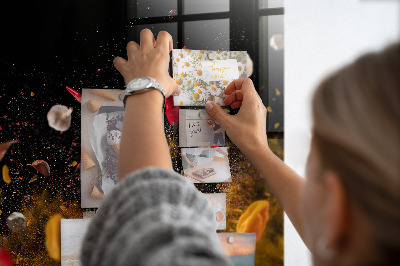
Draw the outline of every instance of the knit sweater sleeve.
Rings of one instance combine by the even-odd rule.
[[[231,265],[229,260],[223,254],[216,232],[215,214],[208,200],[193,185],[180,175],[168,170],[156,168],[146,168],[130,174],[107,195],[92,221],[82,243],[81,258],[82,265],[93,266],[113,265],[118,266],[129,265],[172,266]]]

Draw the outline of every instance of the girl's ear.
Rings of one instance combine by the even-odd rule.
[[[326,202],[324,210],[324,220],[325,226],[323,227],[325,232],[324,233],[328,245],[333,249],[339,249],[351,228],[349,228],[351,224],[351,217],[349,214],[350,203],[346,195],[344,186],[340,178],[336,172],[332,171],[327,171],[324,175],[323,179],[325,192],[326,192]]]

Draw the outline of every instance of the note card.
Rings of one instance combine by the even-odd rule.
[[[246,51],[220,51],[200,50],[174,49],[172,52],[173,59],[172,63],[173,69],[173,76],[177,84],[181,86],[182,92],[179,96],[174,96],[174,106],[204,106],[208,100],[224,105],[223,101],[225,97],[224,91],[228,84],[235,79],[246,77]]]

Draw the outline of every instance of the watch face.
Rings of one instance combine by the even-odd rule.
[[[147,88],[148,86],[151,82],[149,78],[143,77],[145,78],[139,78],[135,80],[131,83],[130,88],[135,89],[135,90],[140,89]]]

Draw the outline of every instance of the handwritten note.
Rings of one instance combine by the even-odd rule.
[[[190,137],[193,138],[194,135],[198,133],[202,133],[200,132],[202,131],[200,122],[188,122],[188,128]]]
[[[222,128],[222,132],[217,134],[221,134],[216,136],[216,134],[211,128],[209,124],[207,124],[208,117],[202,118],[200,114],[205,111],[202,109],[194,110],[192,109],[179,109],[179,147],[207,147],[217,145],[224,146],[225,142],[225,132]],[[216,139],[222,137],[222,139]]]
[[[222,60],[204,61],[199,63],[199,67],[203,74],[201,77],[201,79],[207,82],[212,81],[230,80],[239,79],[238,61],[234,59],[228,59],[226,60]]]

